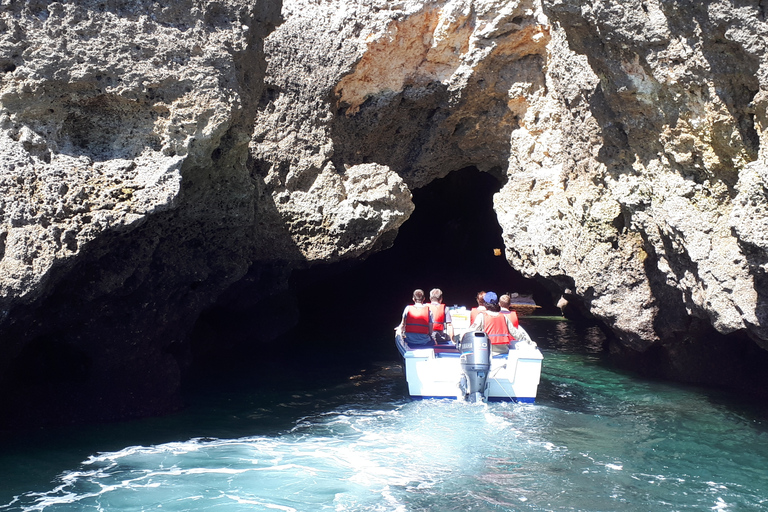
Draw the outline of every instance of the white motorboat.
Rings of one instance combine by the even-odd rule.
[[[455,342],[427,345],[409,345],[398,332],[395,336],[396,345],[404,359],[405,374],[410,396],[415,399],[462,399],[470,401],[510,401],[531,403],[535,401],[542,368],[543,355],[534,342],[518,342],[507,354],[491,355],[489,339],[485,333],[469,331],[469,311],[464,308],[450,308]]]

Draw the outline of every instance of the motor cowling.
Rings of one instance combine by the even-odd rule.
[[[488,373],[490,369],[490,341],[485,332],[465,332],[459,343],[460,357],[462,376],[460,387],[464,394],[464,398],[470,401],[483,401]]]

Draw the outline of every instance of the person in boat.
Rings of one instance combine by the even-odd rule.
[[[504,294],[499,297],[499,302],[500,312],[505,315],[509,315],[509,317],[512,321],[515,327],[519,327],[519,322],[518,317],[516,312],[510,309],[511,301],[511,296],[508,294]]]
[[[424,345],[432,343],[433,321],[432,314],[428,305],[424,303],[424,292],[420,289],[416,289],[413,293],[413,305],[406,306],[403,313],[401,322],[397,329],[398,332],[409,345]]]
[[[493,292],[485,292],[484,298],[485,310],[479,312],[475,320],[470,327],[470,330],[477,331],[482,331],[486,333],[490,339],[491,343],[491,354],[501,354],[508,353],[510,347],[517,342],[521,342],[532,343],[527,333],[520,326],[515,326],[509,315],[502,314],[500,310],[499,301],[497,295]]]
[[[436,288],[430,291],[430,303],[428,306],[432,315],[433,323],[433,338],[436,343],[447,343],[453,340],[453,331],[452,320],[450,312],[442,302],[443,294],[440,289]]]
[[[476,299],[478,306],[471,309],[470,312],[470,323],[473,323],[477,316],[480,311],[485,311],[486,309],[485,305],[484,300],[485,291],[481,291],[476,294]]]

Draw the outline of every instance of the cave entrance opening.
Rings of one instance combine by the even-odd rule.
[[[380,338],[389,339],[405,305],[410,303],[413,290],[420,287],[427,295],[432,288],[441,288],[447,305],[475,306],[475,294],[481,290],[492,290],[499,294],[509,292],[533,295],[536,302],[546,310],[551,304],[550,293],[533,280],[524,278],[508,264],[505,257],[501,230],[493,208],[493,196],[503,185],[495,176],[472,167],[455,171],[413,192],[415,211],[401,227],[392,247],[372,255],[363,261],[343,263],[331,266],[318,278],[317,268],[298,273],[294,285],[298,295],[300,318],[299,333],[315,332],[327,328],[333,329],[335,345],[359,344],[361,340],[369,339],[378,346]],[[384,347],[370,346],[370,350],[394,351],[394,343],[385,343]],[[495,255],[494,249],[501,249],[500,255]]]

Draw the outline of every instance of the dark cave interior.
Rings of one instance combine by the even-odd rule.
[[[194,355],[185,380],[188,385],[233,377],[237,380],[253,374],[253,368],[280,370],[311,382],[313,372],[332,372],[343,366],[361,367],[381,361],[399,360],[394,344],[393,330],[416,288],[422,288],[427,295],[432,288],[441,288],[447,305],[474,306],[476,293],[481,290],[492,290],[500,294],[510,292],[533,296],[541,314],[560,314],[549,291],[536,281],[524,278],[508,264],[504,256],[502,232],[493,209],[493,196],[503,185],[495,175],[470,167],[453,172],[413,192],[414,212],[400,228],[391,247],[373,254],[367,258],[313,267],[292,272],[289,292],[257,303],[248,300],[253,294],[247,285],[202,315],[193,334]],[[283,324],[282,334],[272,340],[279,330],[270,324]],[[501,249],[501,256],[494,255],[494,249]]]
[[[296,275],[294,286],[298,296],[300,318],[298,328],[287,336],[329,328],[336,333],[336,342],[345,345],[367,339],[374,345],[386,339],[386,347],[369,346],[373,352],[395,350],[391,342],[393,328],[399,323],[403,308],[410,303],[413,290],[419,288],[428,295],[431,288],[441,288],[447,305],[474,306],[476,292],[492,290],[500,294],[510,292],[533,296],[543,313],[559,313],[548,291],[535,281],[524,278],[506,262],[502,240],[502,232],[493,209],[492,198],[502,185],[492,174],[466,167],[413,192],[415,211],[401,227],[393,246],[362,261],[329,266],[325,269],[311,269]],[[494,255],[494,249],[501,249],[501,256]]]

